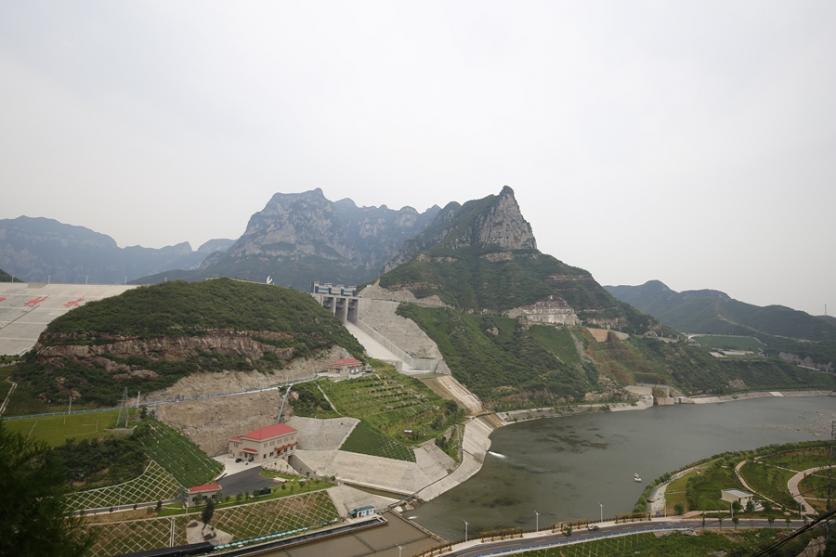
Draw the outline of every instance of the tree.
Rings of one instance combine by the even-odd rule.
[[[682,515],[684,512],[684,507],[682,503],[678,503],[674,505],[674,513],[677,515]]]
[[[746,505],[744,510],[748,513],[753,513],[755,510],[754,502],[751,500],[749,500]]]
[[[214,499],[208,497],[206,504],[201,513],[201,519],[204,525],[208,525],[211,521],[213,517],[215,508],[215,504]]]
[[[740,502],[736,500],[732,504],[732,508],[735,514],[742,510],[742,506]]]
[[[768,523],[769,521],[770,528],[772,528],[775,520],[775,517],[773,516],[769,516],[768,519]]]
[[[770,513],[773,509],[772,504],[770,501],[766,500],[762,502],[763,508],[763,509],[766,513]]]
[[[40,557],[64,557],[89,555],[93,540],[92,535],[84,530],[81,518],[74,516],[63,495],[64,478],[61,464],[44,443],[29,439],[24,436],[7,430],[0,420],[0,491],[3,495],[3,503],[0,507],[0,555],[36,555]]]

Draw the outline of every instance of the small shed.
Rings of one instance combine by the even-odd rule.
[[[738,502],[741,507],[745,508],[749,502],[753,501],[754,495],[748,492],[734,488],[730,489],[725,489],[721,490],[721,500],[731,503]]]
[[[352,509],[349,514],[350,514],[351,518],[358,518],[370,516],[374,515],[376,511],[374,505],[367,505],[358,507]]]
[[[200,485],[187,488],[186,493],[186,499],[185,503],[187,507],[200,504],[209,499],[216,499],[223,488],[218,482],[210,482]]]

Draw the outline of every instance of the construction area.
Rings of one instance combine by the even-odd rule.
[[[86,303],[118,295],[137,286],[133,285],[89,285],[26,283],[12,282],[14,283],[0,283],[0,355],[20,355],[31,349],[37,341],[39,336],[51,321],[73,309]]]

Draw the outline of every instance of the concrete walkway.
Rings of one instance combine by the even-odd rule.
[[[836,465],[827,465],[829,466],[824,466],[812,468],[798,472],[789,479],[787,486],[790,493],[794,500],[800,504],[803,509],[803,514],[808,515],[814,515],[818,513],[806,500],[800,492],[799,486],[801,481],[807,477],[821,471],[831,468],[836,468]]]

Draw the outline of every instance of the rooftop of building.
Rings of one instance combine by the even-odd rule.
[[[242,439],[245,439],[253,441],[262,441],[296,432],[295,428],[283,423],[274,423],[251,431],[242,435],[232,437],[231,440],[238,441]]]
[[[220,491],[222,487],[219,483],[215,482],[210,482],[188,488],[188,493],[191,494]]]

